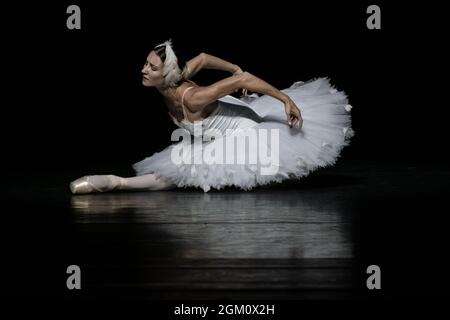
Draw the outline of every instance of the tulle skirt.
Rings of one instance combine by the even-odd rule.
[[[260,96],[254,95],[239,99],[229,96],[220,99],[217,107],[210,116],[194,124],[186,122],[176,122],[180,130],[175,136],[184,140],[173,143],[165,149],[133,165],[137,175],[155,174],[169,179],[179,187],[200,187],[206,192],[212,188],[219,189],[228,186],[234,186],[246,190],[273,182],[281,182],[286,179],[303,177],[320,167],[326,167],[335,164],[343,147],[349,145],[351,139],[354,135],[354,131],[351,127],[351,107],[344,92],[337,90],[331,86],[328,78],[318,78],[305,83],[299,81],[283,91],[295,102],[301,111],[303,125],[301,129],[288,126],[284,105],[279,101],[267,95]]]

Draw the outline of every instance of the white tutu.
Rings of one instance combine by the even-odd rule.
[[[283,90],[299,107],[303,120],[303,125],[301,129],[297,127],[291,128],[287,125],[287,118],[283,104],[278,100],[266,95],[259,97],[255,95],[239,99],[229,96],[219,99],[218,106],[207,118],[193,124],[184,120],[179,122],[174,119],[175,123],[191,135],[201,139],[207,137],[212,128],[223,134],[222,138],[201,142],[202,149],[186,148],[181,158],[185,161],[174,161],[174,148],[179,148],[187,141],[176,142],[165,149],[133,165],[137,175],[153,173],[171,180],[179,187],[201,187],[206,193],[211,188],[220,189],[226,186],[235,186],[245,190],[272,182],[280,182],[289,178],[301,178],[317,168],[334,165],[343,147],[349,144],[350,139],[354,134],[351,125],[350,107],[345,93],[338,91],[331,86],[327,78],[319,78],[306,83],[296,82],[290,88]],[[245,148],[245,164],[238,160],[216,163],[197,161],[203,156],[212,154],[217,156],[217,150],[223,150],[223,159],[226,159],[226,152],[231,152],[226,147],[224,139],[231,136],[244,139],[250,130],[261,132],[263,128],[268,133],[277,131],[276,147],[277,162],[270,164],[276,167],[270,174],[261,169],[266,165],[258,156],[256,162],[248,162],[255,149]],[[275,149],[275,144],[268,138],[266,148],[269,153]]]

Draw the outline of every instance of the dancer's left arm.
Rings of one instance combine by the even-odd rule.
[[[204,53],[200,53],[200,54],[188,61],[186,64],[188,70],[185,76],[188,79],[192,78],[196,74],[203,69],[210,69],[221,70],[229,72],[235,75],[242,73],[241,68],[237,65],[217,57],[209,54]]]

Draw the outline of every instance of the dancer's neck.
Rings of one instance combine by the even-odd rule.
[[[174,97],[177,90],[178,86],[176,87],[163,86],[159,87],[156,87],[157,89],[163,97],[170,99],[171,99]]]

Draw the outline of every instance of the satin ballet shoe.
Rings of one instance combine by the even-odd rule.
[[[75,180],[70,183],[70,189],[73,194],[85,194],[101,192],[105,192],[115,190],[121,190],[125,185],[125,179],[114,175],[92,175],[90,176],[85,176]]]

